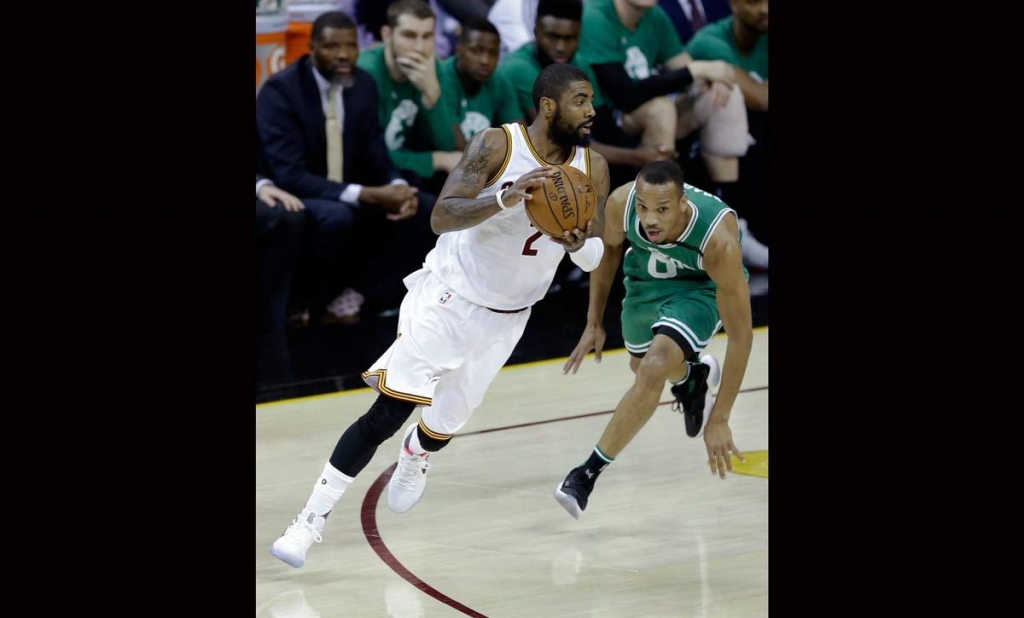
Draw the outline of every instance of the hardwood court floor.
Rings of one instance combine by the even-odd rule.
[[[299,511],[342,431],[368,408],[377,394],[366,389],[261,405],[256,410],[256,615],[282,618],[390,616],[587,617],[648,616],[750,618],[768,615],[768,328],[758,328],[742,390],[730,418],[735,440],[749,460],[723,481],[709,473],[703,441],[686,437],[681,416],[672,411],[667,387],[651,421],[600,478],[582,519],[574,520],[552,498],[553,489],[566,473],[588,456],[619,399],[632,382],[626,351],[607,352],[600,366],[590,356],[576,376],[562,376],[560,359],[504,368],[481,406],[454,442],[433,457],[424,499],[410,512],[397,516],[386,505],[386,484],[399,447],[400,432],[385,443],[330,515],[321,544],[312,546],[302,569],[293,569],[270,555],[269,546]],[[708,350],[724,359],[726,338],[720,334]]]

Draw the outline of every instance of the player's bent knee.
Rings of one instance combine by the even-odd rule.
[[[662,384],[668,377],[672,369],[674,364],[668,356],[667,356],[651,349],[640,364],[636,372],[636,378],[638,383],[648,384],[654,387],[660,388]]]
[[[416,407],[415,403],[395,399],[382,394],[377,399],[371,407],[369,411],[359,418],[358,422],[365,435],[372,440],[375,444],[379,445],[396,433],[403,425]]]

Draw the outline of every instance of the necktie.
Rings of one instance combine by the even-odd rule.
[[[326,125],[328,160],[328,179],[339,182],[343,181],[343,140],[341,128],[338,121],[336,102],[339,91],[339,86],[335,85],[330,87],[326,115]]]
[[[684,0],[690,8],[690,19],[692,31],[695,35],[706,23],[705,20],[697,6],[695,0]]]

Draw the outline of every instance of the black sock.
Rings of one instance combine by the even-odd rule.
[[[589,473],[588,478],[593,482],[605,468],[613,462],[615,458],[609,457],[601,452],[599,448],[595,446],[594,450],[583,466]]]

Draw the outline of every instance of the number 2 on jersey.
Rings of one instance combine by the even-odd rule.
[[[532,247],[533,243],[543,235],[539,230],[527,239],[525,243],[522,251],[522,255],[529,256],[534,256],[538,254],[538,250]],[[534,227],[531,222],[530,227]]]

